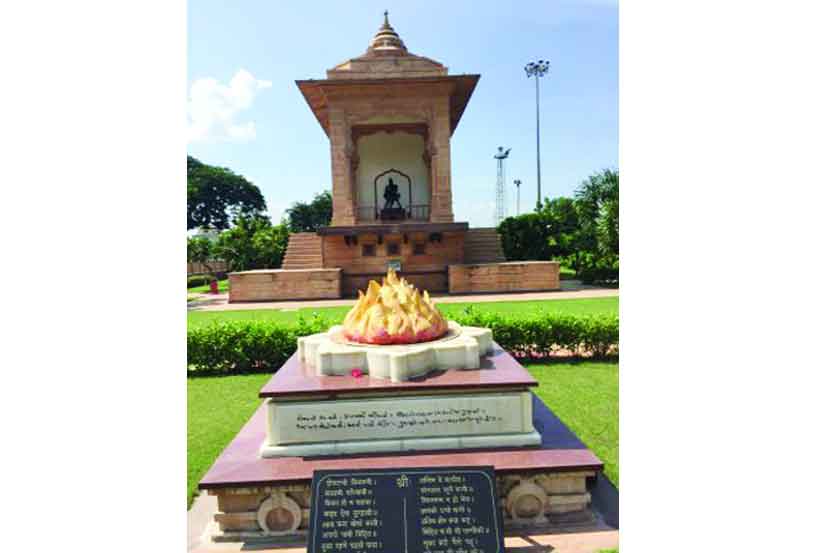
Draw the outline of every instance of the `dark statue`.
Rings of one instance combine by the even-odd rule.
[[[384,210],[394,208],[396,203],[399,209],[403,209],[400,200],[400,194],[398,191],[398,186],[394,183],[392,178],[389,178],[388,183],[385,188],[383,196],[385,200]]]

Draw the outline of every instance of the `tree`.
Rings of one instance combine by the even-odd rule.
[[[575,251],[568,259],[569,263],[584,282],[593,282],[599,280],[611,280],[615,281],[619,279],[619,174],[617,170],[606,169],[591,176],[580,185],[575,194],[574,204],[579,222],[579,227],[576,233]]]
[[[205,228],[226,229],[230,227],[230,221],[234,218],[259,214],[266,210],[266,203],[258,187],[243,177],[234,173],[228,169],[204,164],[192,156],[187,156],[187,197],[188,209],[187,226],[188,230],[195,228]]]
[[[332,196],[328,190],[316,195],[310,203],[295,202],[287,211],[288,219],[288,226],[291,232],[313,232],[322,227],[329,226],[332,215]]]
[[[228,262],[230,270],[237,271],[280,267],[287,247],[289,232],[285,224],[273,225],[267,217],[257,216],[237,217],[233,228],[223,231],[218,237],[214,250],[224,259]]]
[[[210,240],[204,237],[197,236],[195,237],[188,237],[187,246],[187,254],[188,262],[193,263],[200,263],[205,264],[212,273],[212,269],[207,263],[213,259],[213,246]]]
[[[578,278],[586,282],[618,280],[619,256],[619,171],[607,169],[590,176],[580,184],[573,199],[565,197],[548,199],[535,212],[505,219],[499,227],[504,253],[508,260],[542,260],[557,259],[565,262],[575,270]]]
[[[566,197],[551,199],[545,198],[543,208],[537,212],[546,222],[547,236],[553,258],[562,258],[573,253],[579,222],[577,211],[573,199]]]

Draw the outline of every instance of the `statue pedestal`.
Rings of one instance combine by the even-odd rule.
[[[385,208],[380,211],[380,219],[383,221],[387,221],[406,220],[406,211],[402,208]]]

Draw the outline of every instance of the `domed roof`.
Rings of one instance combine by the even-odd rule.
[[[406,53],[407,49],[401,38],[389,23],[388,18],[388,11],[384,11],[384,22],[370,42],[369,51]]]

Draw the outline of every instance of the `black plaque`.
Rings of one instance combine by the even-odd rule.
[[[308,552],[316,553],[505,553],[503,523],[492,465],[464,467],[350,470],[318,470],[313,475]]]

